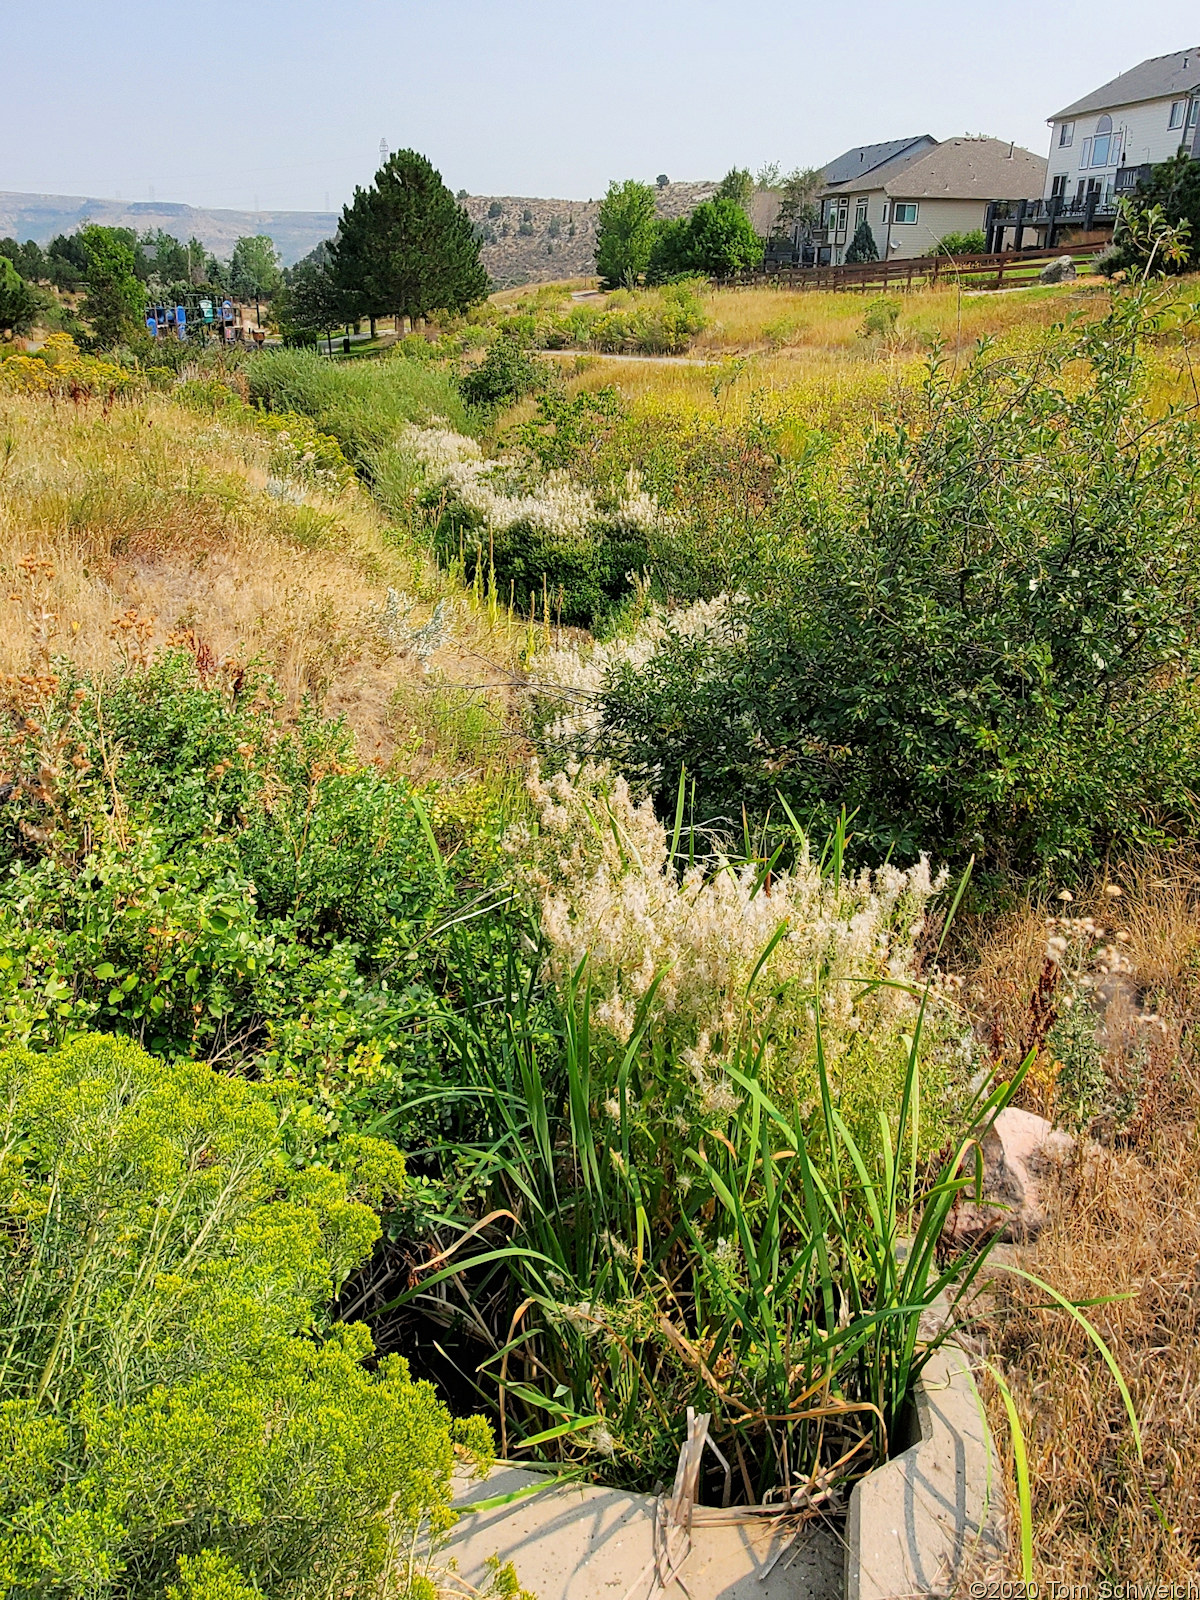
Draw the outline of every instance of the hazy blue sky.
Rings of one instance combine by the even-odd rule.
[[[991,133],[1045,153],[1048,114],[1142,59],[1200,43],[1200,16],[1193,0],[932,0],[789,3],[778,0],[395,0],[214,0],[182,6],[167,0],[42,0],[5,7],[5,68],[0,100],[0,189],[182,201],[210,205],[336,209],[376,167],[380,139],[427,152],[454,189],[573,198],[596,197],[612,177],[718,178],[730,165],[819,164],[855,143],[916,134]]]

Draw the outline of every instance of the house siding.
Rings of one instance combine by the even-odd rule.
[[[1074,143],[1068,148],[1059,148],[1061,121],[1052,124],[1044,198],[1052,196],[1055,176],[1066,175],[1066,193],[1075,195],[1079,182],[1098,179],[1106,191],[1111,191],[1118,165],[1156,164],[1174,157],[1187,136],[1185,109],[1183,128],[1169,129],[1170,107],[1174,100],[1188,98],[1183,93],[1129,106],[1115,106],[1106,111],[1091,111],[1075,119]],[[1085,140],[1094,139],[1099,119],[1106,114],[1111,116],[1114,134],[1121,135],[1121,158],[1103,168],[1081,168]]]
[[[941,238],[952,232],[964,232],[983,228],[987,211],[987,203],[974,199],[917,199],[918,211],[916,224],[893,224],[891,228],[891,249],[887,248],[888,227],[881,222],[883,194],[872,198],[871,221],[881,259],[899,260],[934,255]],[[895,195],[891,202],[904,202],[904,195]]]
[[[888,249],[889,227],[883,220],[883,204],[905,203],[904,195],[890,196],[880,189],[848,195],[848,219],[845,231],[830,231],[831,261],[835,265],[844,263],[846,250],[854,236],[855,203],[865,197],[868,205],[867,219],[873,234],[879,259],[901,260],[928,256],[934,253],[942,238],[950,232],[965,232],[984,227],[988,204],[977,199],[944,199],[916,198],[918,215],[916,224],[892,224]]]

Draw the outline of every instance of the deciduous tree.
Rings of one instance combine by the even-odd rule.
[[[646,273],[647,283],[660,283],[682,274],[694,273],[721,278],[729,277],[750,269],[762,260],[762,245],[746,213],[738,202],[731,198],[719,197],[699,205],[689,217],[660,224]]]
[[[732,168],[723,178],[714,198],[722,198],[732,200],[748,214],[754,194],[754,180],[749,169]]]
[[[656,233],[655,198],[652,186],[631,179],[622,183],[612,182],[599,209],[597,228],[597,267],[603,288],[633,287],[640,281],[649,264]]]
[[[86,296],[82,307],[83,315],[91,325],[94,341],[102,348],[118,344],[140,326],[146,294],[135,273],[135,252],[119,231],[93,224],[84,228],[78,236],[85,256]]]

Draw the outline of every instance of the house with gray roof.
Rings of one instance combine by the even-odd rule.
[[[1200,46],[1147,60],[1056,112],[1051,119],[1050,149],[1043,200],[1059,199],[1077,208],[1091,196],[1101,212],[1109,209],[1121,193],[1131,193],[1150,167],[1175,156],[1182,148],[1200,160]]]
[[[1075,244],[1100,243],[1111,236],[1121,198],[1133,194],[1152,167],[1183,152],[1200,160],[1200,46],[1147,60],[1062,108],[1048,120],[1052,131],[1043,187],[1015,205],[999,203],[990,211],[987,229],[989,248],[1005,243],[1055,245],[1061,240]]]
[[[939,142],[929,134],[851,149],[825,166],[821,224],[814,237],[818,264],[840,264],[861,223],[869,224],[880,260],[896,260],[932,255],[945,235],[982,230],[994,206],[1041,190],[1045,172],[1044,158],[1007,141],[983,137],[962,136]]]

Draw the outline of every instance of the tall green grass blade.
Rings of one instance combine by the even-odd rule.
[[[998,1387],[1007,1415],[1013,1449],[1019,1509],[1022,1579],[1027,1583],[1033,1582],[1033,1557],[1032,1504],[1026,1443],[1012,1392],[1006,1380],[993,1363],[987,1362],[987,1367]]]
[[[1053,1302],[1071,1315],[1097,1349],[1109,1370],[1121,1396],[1129,1421],[1139,1460],[1143,1460],[1144,1456],[1140,1425],[1127,1384],[1109,1347],[1092,1322],[1086,1318],[1074,1303],[1039,1277],[1011,1263],[998,1261],[994,1264],[998,1270],[1021,1278],[1047,1293]]]
[[[686,767],[681,763],[673,831],[668,859],[673,865],[677,856],[684,812],[686,789]]]

